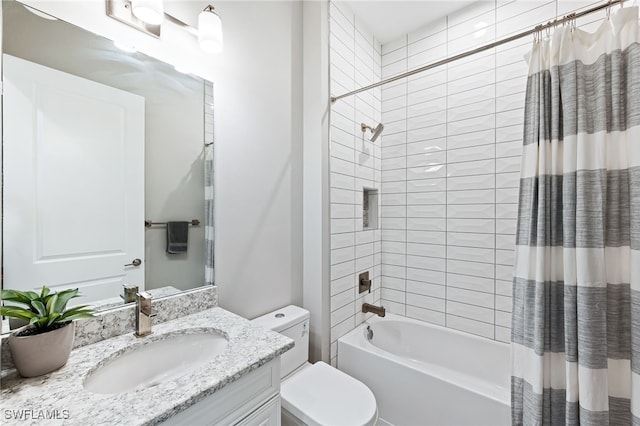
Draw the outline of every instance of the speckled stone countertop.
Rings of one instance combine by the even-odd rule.
[[[43,376],[26,379],[21,377],[14,371],[3,375],[1,386],[0,417],[3,425],[21,424],[110,425],[155,425],[189,407],[292,348],[293,340],[274,332],[253,325],[247,320],[217,307],[153,326],[154,334],[144,338],[137,338],[130,333],[74,349],[67,364],[58,370]],[[214,329],[228,338],[229,344],[225,352],[215,357],[205,366],[187,372],[177,380],[163,382],[157,385],[128,392],[108,395],[91,393],[83,388],[83,381],[89,372],[117,352],[123,353],[135,347],[179,333],[199,332],[204,329]],[[17,419],[20,410],[35,419],[28,421]],[[58,419],[52,420],[40,420],[47,415]]]

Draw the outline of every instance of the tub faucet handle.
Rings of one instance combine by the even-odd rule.
[[[359,276],[359,293],[367,292],[371,293],[371,287],[372,283],[370,278],[369,280],[369,273],[367,270],[366,272],[360,273]]]

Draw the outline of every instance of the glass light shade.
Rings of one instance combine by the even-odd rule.
[[[158,25],[162,23],[164,17],[163,0],[132,0],[131,2],[133,14],[139,19],[148,24],[153,25]]]
[[[204,10],[199,15],[198,23],[199,43],[202,50],[208,53],[220,53],[223,49],[223,44],[222,25],[220,17],[213,11],[209,10]]]

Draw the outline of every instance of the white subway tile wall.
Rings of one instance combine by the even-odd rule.
[[[332,106],[330,138],[331,286],[331,364],[335,366],[337,351],[337,339],[357,326],[373,314],[361,314],[361,307],[364,302],[379,304],[381,291],[381,229],[363,230],[362,207],[364,187],[382,190],[382,175],[381,170],[398,166],[405,167],[404,154],[398,154],[403,164],[395,165],[391,156],[384,165],[381,160],[382,146],[379,139],[374,143],[369,142],[370,133],[363,135],[359,123],[375,127],[382,119],[381,89],[376,89],[337,102]],[[330,2],[330,90],[334,96],[381,80],[382,65],[381,46],[348,7],[340,2]],[[372,285],[371,293],[358,293],[358,274],[368,270]],[[378,213],[384,207],[379,200]]]
[[[511,313],[511,275],[513,267],[524,101],[528,66],[524,59],[533,39],[528,37],[392,83],[382,88],[382,116],[385,128],[382,140],[382,205],[381,302],[389,311],[497,340],[509,341]],[[596,3],[592,1],[511,1],[496,0],[475,3],[382,46],[382,77],[388,77],[491,42]],[[603,17],[595,16],[578,23],[591,30]]]
[[[511,285],[514,252],[524,100],[528,66],[523,58],[533,42],[530,36],[516,41],[336,102],[332,105],[330,154],[331,204],[331,361],[335,366],[337,339],[366,319],[360,312],[362,302],[382,303],[388,311],[497,340],[510,341]],[[330,2],[330,30],[331,94],[337,95],[505,37],[594,4],[599,1],[539,0],[527,1],[499,0],[478,2],[381,46],[343,2]],[[362,186],[379,189],[380,230],[362,231]],[[381,120],[386,127],[374,145],[360,132],[360,122],[375,126]],[[369,269],[373,281],[372,294],[358,295],[357,274]],[[604,12],[580,19],[577,24],[591,32],[602,22]]]

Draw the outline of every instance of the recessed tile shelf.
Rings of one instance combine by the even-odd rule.
[[[378,229],[378,190],[374,188],[363,187],[363,230],[371,230]]]

